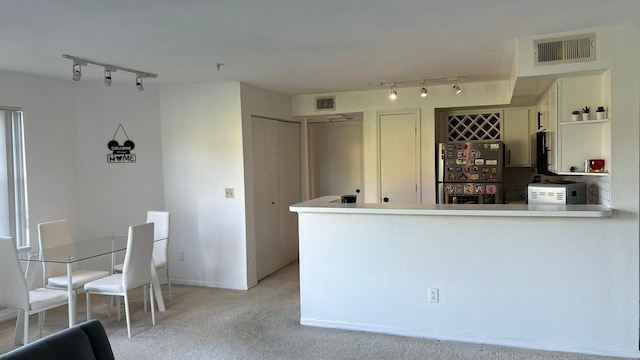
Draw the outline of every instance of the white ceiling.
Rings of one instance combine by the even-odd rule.
[[[260,0],[2,0],[0,17],[0,69],[42,75],[71,81],[71,61],[61,56],[67,54],[96,61],[159,74],[158,79],[145,79],[145,87],[161,84],[185,84],[239,81],[282,93],[296,94],[368,89],[370,83],[402,81],[470,74],[460,82],[509,79],[516,38],[621,23],[640,23],[640,0]],[[102,82],[103,69],[95,66],[83,67],[83,82]],[[133,74],[118,72],[113,74],[113,85],[135,82]],[[223,64],[220,70],[215,69],[218,62]]]

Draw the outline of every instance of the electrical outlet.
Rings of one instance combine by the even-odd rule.
[[[184,250],[180,249],[178,251],[178,260],[180,261],[184,261]]]
[[[438,303],[439,301],[439,290],[436,288],[429,288],[429,302],[432,303]]]
[[[234,188],[225,188],[225,198],[234,198]]]

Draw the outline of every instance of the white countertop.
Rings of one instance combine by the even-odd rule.
[[[340,202],[340,196],[325,196],[289,206],[291,211],[301,213],[328,213],[410,215],[439,216],[479,216],[502,217],[588,217],[599,218],[612,216],[612,209],[603,205],[537,205],[515,204],[412,204],[374,203],[356,203],[344,204]]]

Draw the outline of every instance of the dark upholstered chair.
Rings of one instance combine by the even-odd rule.
[[[0,355],[0,360],[10,359],[15,360],[37,359],[40,360],[67,360],[82,359],[115,360],[112,349],[103,325],[97,320],[91,320],[79,324],[43,338],[7,353]]]

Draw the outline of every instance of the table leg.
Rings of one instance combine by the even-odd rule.
[[[67,265],[68,295],[68,303],[69,327],[72,327],[75,323],[75,298],[72,286],[73,286],[72,279],[72,263],[68,261]]]
[[[151,269],[152,279],[152,284],[153,290],[155,294],[156,300],[158,305],[159,311],[164,312],[165,310],[165,306],[159,281],[159,280],[155,266],[152,259]],[[151,306],[155,306],[152,303]]]

